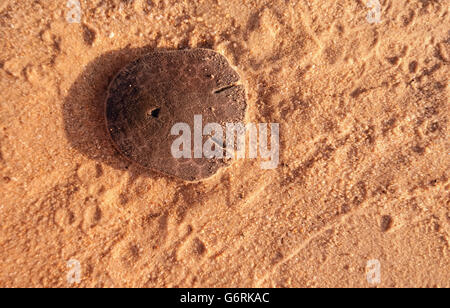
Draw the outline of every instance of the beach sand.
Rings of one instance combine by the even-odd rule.
[[[0,287],[450,287],[449,101],[450,15],[445,1],[421,0],[381,0],[381,23],[371,23],[364,0],[327,1],[155,0],[81,0],[81,23],[70,23],[68,1],[0,0]],[[248,123],[280,123],[280,165],[274,170],[262,170],[259,160],[238,160],[206,182],[190,183],[145,170],[124,160],[111,144],[105,128],[104,105],[108,84],[122,67],[143,54],[157,50],[195,48],[211,48],[225,56],[241,76],[248,95]],[[367,280],[368,261],[379,265],[380,281]],[[79,284],[71,279],[75,263],[80,266]]]

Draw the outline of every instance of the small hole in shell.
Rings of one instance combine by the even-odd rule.
[[[149,115],[150,115],[154,118],[159,118],[160,113],[161,109],[162,108],[154,108],[156,109],[152,109],[149,113]]]

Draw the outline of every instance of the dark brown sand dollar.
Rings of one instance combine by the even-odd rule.
[[[225,57],[211,50],[201,49],[155,52],[138,59],[127,66],[114,78],[110,85],[106,105],[107,128],[115,146],[125,157],[143,167],[151,169],[189,181],[198,181],[212,176],[229,163],[222,159],[192,158],[173,158],[171,150],[172,144],[179,136],[171,135],[171,128],[178,123],[188,124],[194,137],[194,115],[202,115],[204,125],[208,123],[219,123],[225,132],[225,123],[243,123],[247,106],[244,86],[238,84],[240,80],[238,73],[231,67]]]

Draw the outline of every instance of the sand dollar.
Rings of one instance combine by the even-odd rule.
[[[171,151],[172,144],[179,136],[171,134],[172,127],[179,122],[188,124],[194,137],[194,116],[202,115],[203,125],[210,123],[219,123],[225,132],[225,123],[243,123],[247,106],[245,88],[239,84],[240,76],[230,65],[225,57],[211,50],[201,49],[176,51],[160,51],[145,55],[131,63],[118,73],[109,86],[106,108],[107,129],[115,146],[122,155],[138,165],[189,181],[198,181],[212,176],[229,163],[223,159],[193,158],[175,158]]]

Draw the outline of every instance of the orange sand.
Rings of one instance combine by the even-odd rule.
[[[381,266],[381,287],[450,287],[449,236],[450,232],[449,155],[448,121],[449,109],[450,14],[444,0],[382,0],[382,24],[370,24],[366,19],[368,9],[363,0],[328,1],[156,0],[82,0],[82,24],[68,24],[66,0],[0,0],[0,287],[67,287],[68,260],[77,259],[82,267],[81,282],[72,286],[91,287],[371,287],[366,278],[366,261],[377,258]],[[120,68],[139,55],[155,49],[175,49],[188,47],[209,47],[225,55],[241,74],[249,95],[249,122],[280,122],[281,136],[280,166],[274,170],[261,170],[258,160],[241,160],[208,181],[190,184],[130,165],[112,148],[104,128],[103,103],[109,81]]]

